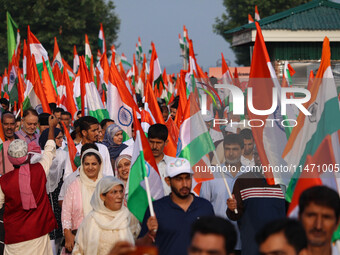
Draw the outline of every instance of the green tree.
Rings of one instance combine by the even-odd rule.
[[[0,2],[0,20],[3,20],[0,24],[0,55],[0,69],[2,73],[7,64],[7,42],[6,11],[9,11],[14,21],[19,25],[22,46],[24,39],[27,39],[27,26],[29,25],[32,32],[43,45],[49,54],[50,61],[52,61],[53,55],[54,37],[57,37],[58,44],[63,58],[70,64],[72,64],[73,58],[73,45],[76,45],[77,49],[79,55],[84,55],[85,47],[85,33],[88,34],[89,39],[93,56],[96,57],[98,46],[98,35],[100,27],[100,23],[103,23],[107,46],[108,50],[116,40],[120,24],[120,20],[114,12],[115,7],[113,1],[101,0],[38,0],[34,1],[30,0],[4,0]]]
[[[222,36],[227,42],[231,43],[231,36],[224,33],[229,30],[248,23],[248,14],[251,14],[254,19],[255,5],[259,6],[258,7],[259,13],[261,18],[262,18],[278,13],[297,6],[302,4],[308,2],[308,0],[268,0],[264,1],[260,0],[253,1],[255,0],[223,0],[223,4],[226,9],[226,13],[223,13],[221,17],[216,17],[216,22],[213,26],[214,32]],[[244,46],[235,48],[237,47],[232,48],[237,58],[236,63],[240,65],[250,66],[250,53],[249,46]]]

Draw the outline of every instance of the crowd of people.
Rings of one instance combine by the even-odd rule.
[[[340,254],[332,239],[333,233],[338,229],[340,213],[340,198],[337,192],[325,186],[315,186],[304,191],[300,196],[298,220],[286,218],[287,205],[284,186],[268,184],[261,171],[251,171],[261,165],[251,129],[217,131],[212,127],[213,115],[210,111],[203,117],[217,152],[206,155],[211,164],[219,162],[228,169],[232,166],[233,171],[225,172],[223,177],[219,172],[212,173],[214,178],[202,183],[199,192],[193,193],[194,170],[187,159],[169,156],[164,153],[169,134],[167,126],[162,124],[151,125],[146,135],[163,185],[164,197],[153,202],[154,216],[147,208],[143,221],[139,221],[127,208],[129,177],[133,152],[134,136],[123,142],[123,130],[114,120],[105,119],[100,122],[95,117],[77,115],[73,122],[71,114],[60,108],[52,108],[52,114],[38,112],[30,107],[18,118],[9,111],[4,111],[0,117],[5,138],[0,156],[0,201],[2,221],[0,227],[1,254],[104,254],[132,254],[146,246],[156,247],[159,254],[221,254],[270,255],[317,254],[328,255]],[[164,120],[176,117],[176,102],[170,107],[160,105]],[[71,134],[77,150],[76,158],[70,158],[65,129]],[[230,189],[232,197],[227,190],[226,183]],[[73,163],[77,168],[74,172]]]

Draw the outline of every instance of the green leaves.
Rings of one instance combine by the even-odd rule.
[[[54,38],[56,35],[62,56],[69,64],[72,64],[73,58],[73,45],[77,45],[77,50],[80,55],[83,55],[85,50],[85,32],[88,36],[93,52],[96,56],[98,35],[101,21],[103,24],[108,50],[116,39],[119,30],[120,20],[114,12],[115,7],[113,1],[101,0],[39,0],[35,1],[25,0],[4,0],[0,2],[0,8],[3,12],[0,12],[0,31],[7,31],[6,24],[6,11],[10,12],[12,17],[18,25],[20,30],[22,45],[23,47],[23,39],[27,39],[27,25],[30,25],[32,31],[43,45],[48,52],[51,62],[53,56]],[[2,71],[7,67],[7,33],[0,33],[0,67]]]

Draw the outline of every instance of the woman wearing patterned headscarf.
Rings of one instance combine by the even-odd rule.
[[[62,207],[62,223],[65,239],[65,247],[70,253],[74,246],[75,234],[84,217],[86,217],[91,210],[90,201],[97,184],[103,176],[102,173],[103,169],[102,158],[99,152],[93,149],[88,149],[82,154],[80,170],[79,176],[68,186]],[[62,254],[66,253],[65,248]]]
[[[76,238],[76,243],[72,254],[82,254],[86,255],[99,254],[108,254],[117,241],[127,241],[132,244],[134,244],[133,232],[135,232],[130,223],[131,214],[127,208],[123,204],[123,196],[124,184],[118,179],[111,176],[106,176],[99,182],[93,195],[91,200],[91,204],[93,209],[84,220],[78,230]]]
[[[124,149],[127,148],[127,145],[123,144],[123,130],[116,124],[111,124],[106,130],[104,138],[102,143],[107,146],[110,156],[112,165],[112,169],[114,167],[116,158],[117,158]]]

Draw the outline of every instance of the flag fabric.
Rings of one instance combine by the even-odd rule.
[[[255,5],[255,20],[258,21],[260,20],[260,15],[259,14],[257,5]]]
[[[254,22],[254,20],[250,14],[248,14],[248,22],[249,24]]]
[[[215,150],[215,147],[208,130],[203,119],[202,115],[193,93],[191,93],[188,100],[183,116],[184,120],[180,127],[178,141],[177,149],[177,153],[176,157],[180,157],[185,158],[190,162],[191,167],[194,171],[194,183],[193,187],[202,182],[213,179],[213,175],[209,172],[204,172],[195,171],[197,168],[194,166],[206,166],[211,164],[206,160],[205,155],[210,152]],[[196,192],[198,192],[200,188],[196,188]],[[201,169],[200,167],[197,169]]]
[[[312,69],[310,72],[310,73],[308,81],[307,89],[310,91],[311,91],[311,89],[314,79],[314,74]]]
[[[63,63],[61,55],[57,41],[57,39],[58,38],[54,37],[54,51],[52,64],[52,68],[55,66],[53,65],[58,65],[58,66],[62,73],[63,69]]]
[[[59,92],[60,98],[60,103],[67,111],[71,113],[72,119],[74,119],[75,115],[78,112],[77,107],[74,99],[72,85],[67,74],[66,70],[64,69],[63,73],[60,87],[62,87],[60,94]]]
[[[336,178],[334,170],[335,170],[336,162],[335,156],[332,144],[332,139],[330,135],[327,135],[321,143],[319,147],[316,151],[313,156],[307,155],[305,164],[301,170],[303,170],[297,182],[287,214],[289,217],[293,217],[297,218],[298,214],[298,210],[299,198],[303,191],[314,186],[321,185],[326,185],[331,188],[338,192],[337,184],[335,180]]]
[[[22,66],[24,78],[26,78],[27,72],[27,64],[28,52],[26,40],[24,40],[23,49],[23,55]]]
[[[232,75],[230,70],[225,60],[223,53],[221,53],[222,57],[222,83],[225,84],[231,85],[233,84]],[[229,89],[220,88],[218,91],[218,93],[220,97],[223,101],[225,106],[229,105],[229,111],[232,111],[232,99],[230,96],[230,94]]]
[[[99,72],[99,78],[100,84],[98,84],[99,92],[100,94],[103,90],[106,91],[107,91],[108,82],[109,78],[109,74],[110,70],[107,57],[106,52],[104,52],[97,65],[97,69]]]
[[[15,54],[17,57],[17,59],[20,59],[21,47],[20,49],[21,44],[20,39],[20,31],[21,30],[17,29],[16,44]]]
[[[136,131],[136,138],[134,143],[133,152],[131,163],[131,167],[129,175],[128,184],[129,189],[128,194],[128,199],[127,204],[129,209],[132,214],[134,214],[139,221],[142,222],[144,217],[145,212],[148,206],[148,202],[145,184],[145,178],[146,176],[151,184],[150,188],[152,200],[157,200],[164,196],[163,188],[161,179],[158,170],[157,165],[154,158],[149,144],[147,139],[144,134],[135,114],[134,115],[134,123]]]
[[[77,74],[79,67],[79,56],[76,49],[76,45],[74,45],[73,52],[73,70],[74,74]]]
[[[193,94],[191,93],[185,108],[183,117],[183,121],[180,127],[177,149],[177,157],[182,157],[188,159],[192,167],[205,155],[211,151],[215,150],[215,147],[212,141],[202,116],[198,105],[195,99]]]
[[[109,118],[109,114],[107,109],[105,109],[102,102],[96,86],[92,79],[90,79],[90,75],[86,67],[85,61],[83,57],[80,60],[81,70],[81,74],[80,78],[81,82],[81,87],[83,88],[83,92],[82,97],[84,97],[84,109],[85,115],[89,115],[94,117],[100,122],[104,119],[105,119]]]
[[[53,87],[48,71],[46,66],[45,62],[41,62],[43,63],[43,70],[41,74],[42,78],[42,84],[44,93],[49,104],[50,103],[57,103],[57,94]]]
[[[266,110],[271,109],[273,106],[272,102],[273,97],[278,95],[273,95],[273,88],[276,87],[280,96],[280,87],[273,67],[270,61],[262,33],[258,22],[254,22],[257,30],[250,71],[247,93],[252,92],[252,105],[248,104],[248,114],[250,120],[259,120],[263,124],[258,127],[252,128],[254,138],[263,167],[276,166],[284,167],[288,164],[282,159],[282,153],[287,142],[287,138],[284,128],[280,126],[282,119],[279,98],[278,101],[277,106],[273,113],[266,115],[256,115],[249,109]],[[266,171],[265,176],[269,184],[288,184],[291,177],[291,173],[282,171]],[[276,123],[272,124],[273,123],[267,119],[278,119]]]
[[[29,65],[27,72],[26,83],[26,89],[24,95],[24,97],[23,110],[29,109],[27,108],[31,107],[35,109],[36,109],[39,114],[43,112],[50,113],[51,115],[51,111],[45,94],[43,88],[38,71],[36,64],[35,57],[33,54],[31,57],[32,59],[28,61]]]
[[[11,16],[9,12],[6,13],[7,19],[7,36],[8,54],[8,62],[9,64],[12,60],[13,54],[15,53],[16,47],[16,41],[15,30],[19,29],[18,28],[18,26],[14,21]]]
[[[303,105],[312,114],[306,117],[301,111],[297,119],[297,126],[294,127],[290,137],[282,155],[288,164],[299,167],[305,164],[307,155],[313,156],[327,135],[335,136],[333,149],[339,146],[339,138],[337,138],[340,127],[340,117],[339,102],[337,96],[336,87],[330,63],[331,56],[329,40],[326,36],[323,43],[321,63],[311,88],[311,99]],[[286,195],[286,199],[290,202],[294,192],[297,181],[300,175],[300,171],[295,171],[292,179],[289,184]]]
[[[61,123],[63,127],[64,132],[67,140],[67,145],[69,157],[71,159],[75,159],[77,154],[77,149],[73,140],[67,128],[66,127],[65,123],[62,120]],[[69,160],[71,161],[71,165],[73,170],[73,172],[77,170],[77,166],[75,164],[74,160]]]
[[[148,76],[148,80],[152,86],[152,87],[156,86],[159,87],[160,82],[164,82],[162,80],[162,73],[159,61],[155,47],[155,46],[153,42],[151,42],[152,53],[150,61],[150,71]]]
[[[45,49],[39,41],[30,30],[30,28],[28,25],[28,31],[27,33],[29,49],[29,54],[31,54],[35,56],[35,63],[37,67],[38,72],[40,76],[43,70],[43,62],[45,63],[51,82],[57,94],[57,90],[51,66],[49,60],[47,51]]]
[[[85,34],[85,62],[88,69],[89,71],[91,68],[91,64],[92,54],[91,50],[90,45],[87,34]]]
[[[115,64],[111,64],[109,76],[107,95],[107,109],[110,109],[109,114],[110,114],[110,118],[114,120],[118,125],[120,125],[124,132],[123,133],[124,140],[132,136],[131,128],[132,124],[133,116],[133,111],[139,112],[138,106],[136,104],[132,96],[120,75]]]
[[[102,23],[100,23],[100,28],[98,38],[98,46],[100,50],[101,53],[104,54],[102,53],[106,52],[106,45],[104,31]]]
[[[126,65],[130,67],[132,67],[131,63],[128,62],[127,58],[124,54],[123,52],[120,57],[121,63]]]

